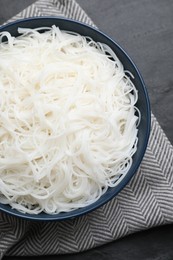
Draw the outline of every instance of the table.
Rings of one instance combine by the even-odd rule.
[[[173,5],[172,1],[164,1],[159,0],[145,1],[121,1],[107,0],[109,1],[90,0],[86,1],[82,0],[78,0],[79,3],[93,20],[99,28],[116,40],[129,53],[140,69],[148,88],[153,112],[156,116],[172,144],[173,144],[173,135],[172,131],[173,119],[172,115],[173,107],[173,86],[172,74],[173,56],[172,48],[173,40],[173,18],[172,13],[173,9]],[[53,259],[95,259],[99,258],[104,259],[120,259],[173,259],[173,251],[171,242],[173,237],[173,225],[169,225],[156,228],[134,234],[106,245],[99,248],[93,249],[83,253],[67,256],[52,256]],[[13,4],[17,9],[13,8],[13,15],[24,8],[28,4],[35,1],[19,1],[13,0]],[[8,5],[6,0],[0,0],[1,7],[0,12],[0,19],[5,7],[4,2]],[[9,18],[8,13],[6,13],[5,20]],[[19,259],[14,257],[11,259]],[[51,257],[43,257],[46,259]]]

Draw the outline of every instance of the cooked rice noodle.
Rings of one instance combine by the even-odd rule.
[[[15,38],[7,32],[0,33],[0,173],[0,203],[9,204],[14,208],[25,213],[37,214],[43,211],[49,214],[53,214],[61,212],[66,212],[89,205],[97,200],[106,192],[109,187],[115,187],[127,173],[133,161],[132,157],[137,150],[137,125],[140,119],[139,112],[135,107],[138,97],[137,91],[131,80],[132,74],[126,72],[117,56],[107,45],[95,42],[91,39],[71,32],[60,31],[58,27],[54,26],[50,28],[41,28],[35,29],[19,28],[20,36]]]

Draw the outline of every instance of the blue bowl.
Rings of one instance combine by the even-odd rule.
[[[65,220],[74,217],[80,216],[96,209],[106,203],[118,194],[126,185],[132,177],[136,172],[143,158],[144,154],[146,150],[149,137],[151,116],[150,105],[148,96],[146,88],[143,80],[136,66],[126,52],[114,41],[109,37],[102,32],[92,27],[82,23],[73,20],[56,17],[38,17],[34,18],[31,18],[19,20],[0,27],[0,31],[6,31],[10,32],[14,36],[18,36],[18,27],[22,27],[35,28],[39,27],[57,25],[61,30],[73,31],[78,33],[82,35],[91,37],[95,41],[104,43],[111,47],[118,57],[124,66],[125,70],[129,70],[133,75],[135,79],[131,79],[135,85],[138,91],[138,101],[136,105],[139,109],[141,113],[141,121],[139,126],[138,137],[139,138],[138,143],[137,151],[133,157],[133,162],[131,167],[128,172],[123,179],[119,182],[117,186],[113,188],[109,188],[105,194],[98,200],[94,203],[85,207],[68,212],[51,215],[45,213],[41,213],[37,215],[20,213],[16,210],[11,208],[9,205],[5,205],[0,203],[0,210],[7,213],[15,216],[24,218],[30,220],[50,221],[57,220],[55,221]]]

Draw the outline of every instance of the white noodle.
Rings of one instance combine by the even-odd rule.
[[[117,56],[107,45],[95,42],[90,38],[81,36],[75,33],[61,31],[54,25],[52,28],[41,28],[35,29],[19,28],[20,37],[14,38],[7,32],[0,33],[0,160],[0,203],[9,204],[14,208],[22,212],[36,214],[43,211],[50,214],[70,211],[93,203],[105,193],[109,187],[115,187],[127,173],[132,163],[132,157],[137,148],[137,125],[140,119],[135,113],[141,114],[135,106],[138,96],[136,88],[124,70],[123,66]],[[47,30],[43,33],[38,31]]]

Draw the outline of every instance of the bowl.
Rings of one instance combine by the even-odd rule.
[[[34,18],[29,18],[20,20],[4,25],[0,27],[0,31],[7,31],[15,37],[19,35],[17,31],[18,27],[25,27],[30,28],[45,27],[55,25],[64,30],[76,32],[82,35],[91,37],[94,41],[104,43],[108,45],[116,54],[124,66],[124,69],[129,71],[133,74],[134,78],[132,81],[135,85],[138,91],[138,101],[136,105],[139,109],[141,113],[141,121],[138,128],[138,142],[137,151],[133,157],[133,162],[131,167],[128,172],[120,182],[118,182],[117,186],[113,188],[109,188],[96,202],[87,206],[68,212],[51,215],[44,213],[44,212],[37,215],[32,214],[22,213],[16,210],[11,208],[11,206],[2,204],[0,202],[0,210],[14,216],[19,217],[30,220],[48,221],[52,221],[54,220],[59,221],[80,216],[87,213],[92,211],[103,205],[116,196],[126,185],[132,177],[136,172],[139,167],[144,155],[146,150],[149,137],[150,129],[150,125],[151,115],[149,99],[146,87],[142,78],[139,71],[134,63],[125,51],[114,41],[104,33],[92,27],[77,21],[56,17],[38,17]]]

